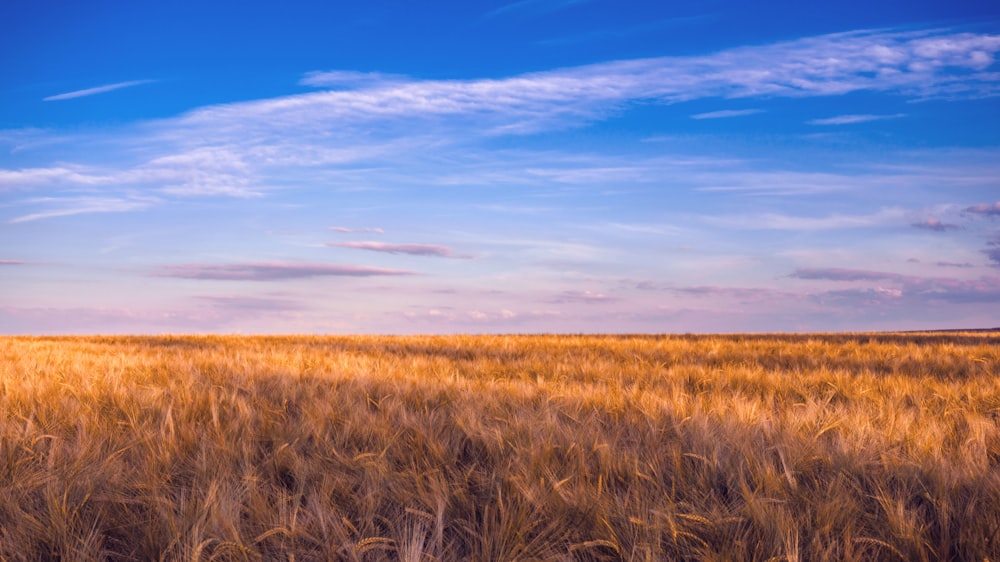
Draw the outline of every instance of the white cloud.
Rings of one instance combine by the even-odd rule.
[[[396,188],[400,186],[508,186],[539,188],[532,196],[564,196],[594,184],[605,188],[669,185],[679,190],[731,191],[749,194],[811,194],[934,181],[943,184],[992,181],[995,170],[987,169],[981,178],[949,176],[932,177],[921,172],[843,174],[762,169],[760,162],[665,159],[541,151],[479,150],[475,143],[488,134],[520,134],[586,123],[643,102],[679,102],[700,98],[797,97],[834,95],[857,91],[875,91],[914,97],[948,95],[973,97],[1000,94],[1000,74],[990,71],[1000,47],[1000,36],[927,30],[915,32],[859,31],[728,50],[700,56],[625,60],[498,78],[471,80],[422,80],[384,74],[337,71],[309,73],[302,84],[345,89],[205,107],[174,118],[148,122],[106,135],[100,166],[61,162],[34,168],[0,170],[0,191],[44,188],[61,194],[100,191],[102,196],[76,205],[23,213],[20,222],[71,214],[137,209],[173,198],[204,196],[253,197],[287,186],[336,191]],[[706,119],[749,115],[754,109],[712,111],[692,117]],[[59,95],[88,95],[146,82],[137,80]],[[549,207],[514,199],[506,208],[544,209]],[[160,198],[137,201],[125,190],[139,190]],[[10,142],[20,142],[24,134],[10,135]]]
[[[109,177],[98,172],[82,167],[72,166],[55,166],[42,168],[28,168],[12,170],[0,169],[0,191],[29,189],[41,186],[62,184],[66,183],[80,185],[96,185],[108,181]]]
[[[260,195],[249,185],[253,172],[248,166],[213,164],[190,159],[184,153],[155,159],[146,164],[132,168],[112,169],[98,169],[81,166],[66,167],[34,168],[15,170],[0,170],[0,191],[31,190],[40,188],[63,189],[97,188],[108,189],[124,186],[150,186],[161,193],[189,196],[221,195],[243,197]]]
[[[71,99],[90,96],[130,87],[146,84],[154,82],[153,80],[137,80],[122,82],[79,90],[69,92],[50,96],[43,98],[43,101],[55,101]]]
[[[317,71],[309,72],[300,80],[299,84],[313,87],[347,89],[360,88],[367,88],[407,82],[411,79],[404,75],[375,72],[363,72],[347,70],[333,70],[331,71]]]
[[[902,113],[897,114],[885,115],[861,114],[854,114],[842,115],[829,118],[815,119],[808,121],[807,124],[818,125],[835,125],[861,123],[866,122],[901,118],[907,115]]]
[[[898,223],[906,214],[902,209],[884,209],[875,213],[864,215],[852,215],[834,214],[818,217],[796,216],[778,213],[762,213],[739,215],[700,216],[702,223],[717,227],[744,230],[777,230],[810,231],[877,227]]]
[[[618,231],[631,234],[652,235],[659,237],[664,236],[678,236],[686,233],[685,229],[677,226],[666,224],[647,224],[625,223],[610,222],[602,225],[594,226],[599,230],[606,233],[609,231]]]
[[[343,233],[368,233],[383,234],[384,232],[383,228],[375,227],[354,228],[339,226],[335,226],[333,227],[329,227],[329,230],[336,232]]]
[[[59,134],[51,130],[33,127],[26,127],[28,128],[0,130],[0,146],[4,145],[9,146],[11,154],[33,149],[56,145],[63,143],[72,142],[74,136],[66,134]]]
[[[1000,95],[1000,74],[988,71],[1000,46],[1000,36],[973,33],[860,31],[801,39],[762,46],[736,48],[702,56],[624,60],[521,75],[508,78],[468,80],[419,80],[344,91],[326,91],[273,99],[208,107],[192,112],[180,120],[178,125],[208,130],[215,136],[251,130],[295,129],[305,131],[329,131],[332,125],[410,118],[433,119],[479,114],[481,129],[521,132],[597,118],[626,104],[652,100],[675,102],[702,98],[799,97],[837,95],[860,91],[878,91],[920,98],[939,96],[978,97]]]
[[[17,217],[7,222],[11,223],[23,223],[43,219],[84,214],[133,211],[148,208],[158,201],[152,198],[135,198],[73,197],[71,198],[44,198],[31,200],[32,203],[41,203],[51,206],[49,209]]]
[[[267,281],[297,279],[317,277],[359,277],[416,275],[413,271],[356,265],[272,262],[255,262],[253,263],[201,263],[165,265],[153,272],[153,276],[208,280],[236,280]]]
[[[691,118],[697,120],[726,118],[752,115],[764,112],[764,110],[758,109],[745,109],[741,110],[721,110],[691,115]]]
[[[329,243],[326,246],[358,249],[395,254],[404,254],[420,256],[455,257],[452,249],[446,246],[433,244],[423,244],[413,243],[397,244],[369,241]]]

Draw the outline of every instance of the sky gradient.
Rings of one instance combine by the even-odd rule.
[[[982,3],[844,2],[818,8],[795,2],[544,0],[404,3],[250,2],[14,2],[0,5],[0,307],[0,333],[167,333],[753,332],[982,328],[1000,325],[1000,4]]]

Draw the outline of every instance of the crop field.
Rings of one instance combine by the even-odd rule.
[[[687,336],[322,336],[0,337],[0,560],[315,560],[400,561],[629,560],[999,560],[1000,550],[1000,332]]]

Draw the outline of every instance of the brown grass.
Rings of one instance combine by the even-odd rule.
[[[374,337],[0,337],[0,558],[7,560],[466,560],[1000,560],[1000,333],[630,337],[536,336]]]

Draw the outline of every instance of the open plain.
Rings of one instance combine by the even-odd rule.
[[[997,560],[1000,551],[1000,332],[686,336],[314,336],[0,337],[0,558],[7,560],[481,560]]]

